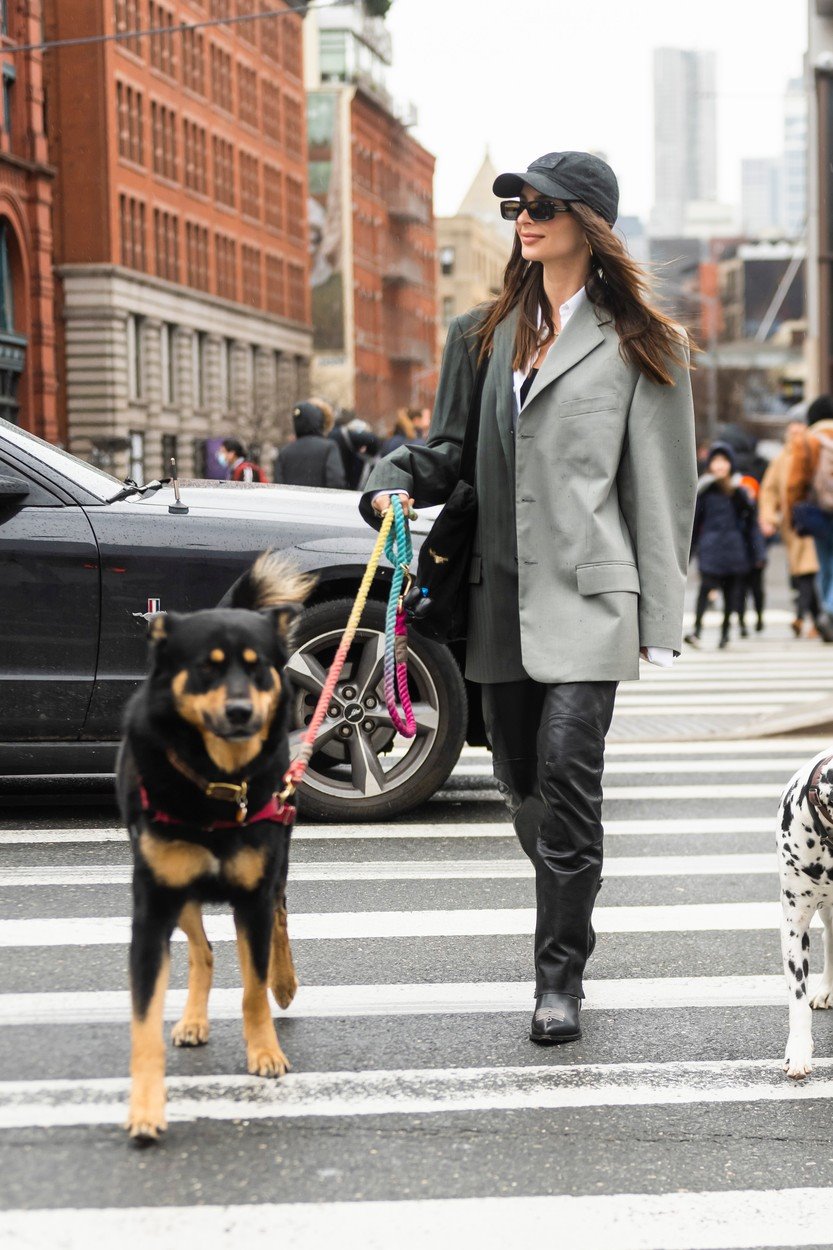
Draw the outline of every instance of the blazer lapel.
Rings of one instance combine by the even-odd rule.
[[[524,408],[524,412],[535,397],[604,341],[605,335],[599,324],[594,305],[586,298],[572,315],[563,331],[548,352],[544,362],[531,387]]]
[[[500,439],[508,465],[514,476],[514,462],[513,409],[515,402],[513,382],[512,360],[518,315],[516,308],[497,326],[494,337],[491,370],[496,390],[496,417]]]

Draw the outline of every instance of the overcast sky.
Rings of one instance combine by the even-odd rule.
[[[658,46],[716,50],[719,195],[724,201],[739,203],[741,157],[778,155],[781,145],[783,90],[789,78],[800,76],[806,43],[806,0],[565,0],[395,0],[387,20],[395,44],[391,86],[397,98],[414,100],[419,112],[418,139],[436,155],[435,210],[442,215],[455,212],[488,146],[498,169],[522,169],[537,156],[551,150],[592,149],[605,153],[619,176],[622,212],[647,216],[653,199],[651,53]]]

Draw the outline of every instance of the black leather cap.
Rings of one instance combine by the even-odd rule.
[[[494,194],[502,198],[519,196],[525,184],[531,186],[541,194],[568,201],[581,201],[600,214],[611,227],[618,216],[619,188],[615,173],[603,159],[586,152],[568,151],[551,153],[538,158],[523,173],[505,173],[498,176],[493,185]]]

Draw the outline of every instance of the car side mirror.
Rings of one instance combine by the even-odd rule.
[[[25,478],[9,472],[0,472],[0,507],[6,504],[20,501],[26,498],[30,493],[30,485]]]

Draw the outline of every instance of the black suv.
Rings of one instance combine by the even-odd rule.
[[[146,617],[157,610],[187,611],[215,606],[232,582],[263,548],[274,547],[292,554],[300,566],[318,577],[289,666],[294,685],[296,734],[309,721],[375,538],[358,516],[356,495],[346,491],[194,481],[182,482],[180,511],[171,485],[125,486],[112,476],[0,420],[0,784],[5,790],[112,773],[123,705],[146,669]],[[382,693],[384,607],[391,569],[380,571],[303,787],[304,812],[326,819],[377,820],[403,812],[430,797],[453,769],[466,735],[467,697],[459,666],[449,650],[411,635],[410,684],[419,732],[410,742],[397,735],[387,714]],[[425,520],[414,523],[415,541],[429,526]],[[366,715],[355,725],[356,703]]]

